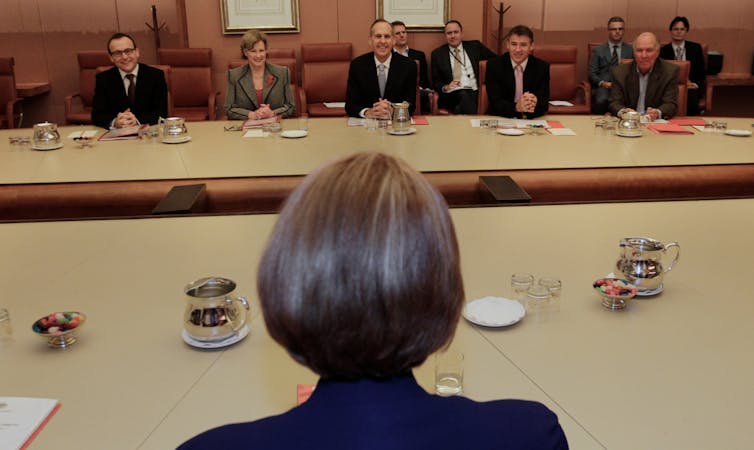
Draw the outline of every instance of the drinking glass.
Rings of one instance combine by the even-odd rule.
[[[462,353],[455,350],[449,350],[435,355],[435,386],[437,395],[445,396],[460,395],[463,391],[463,361],[464,357]]]
[[[521,302],[523,299],[525,294],[534,281],[533,275],[528,273],[516,273],[511,276],[511,285],[513,296],[513,298]]]
[[[4,308],[0,308],[0,346],[10,343],[13,340],[12,335],[12,329],[9,311]]]

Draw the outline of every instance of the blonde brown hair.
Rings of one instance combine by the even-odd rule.
[[[463,303],[463,287],[457,241],[446,203],[440,194],[418,173],[401,160],[381,153],[358,153],[328,164],[309,175],[287,200],[261,259],[257,280],[258,292],[268,333],[297,360],[322,376],[343,378],[386,377],[406,373],[449,342],[455,331]]]
[[[256,43],[260,41],[264,42],[265,49],[269,49],[268,48],[267,34],[257,30],[251,29],[246,31],[242,37],[240,47],[242,58],[246,58],[245,50],[251,50]]]

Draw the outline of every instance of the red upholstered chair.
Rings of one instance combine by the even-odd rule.
[[[21,99],[17,95],[14,68],[14,57],[0,57],[0,128],[14,128],[19,127],[23,116],[21,109]]]
[[[589,114],[591,109],[591,86],[587,80],[578,81],[577,76],[578,71],[577,64],[577,46],[565,45],[543,45],[535,48],[534,55],[550,64],[550,101],[558,100],[571,102],[574,106],[549,106],[549,114]]]
[[[478,107],[477,114],[482,115],[487,114],[488,106],[488,98],[486,86],[486,72],[487,60],[481,60],[479,63],[479,80]]]
[[[676,116],[685,116],[687,109],[687,94],[690,70],[690,61],[666,60],[668,62],[679,66],[678,93]]]
[[[324,105],[325,102],[345,102],[346,97],[348,73],[352,56],[352,43],[320,43],[318,44],[303,44],[301,48],[302,60],[302,91],[303,103],[307,106],[306,110],[310,116],[346,116],[345,108],[329,108]]]
[[[84,51],[77,54],[79,69],[79,92],[68,95],[64,98],[65,116],[66,123],[81,124],[91,124],[91,114],[97,68],[111,64],[109,56],[106,51]],[[74,99],[79,98],[80,107],[74,107]]]
[[[216,100],[219,93],[213,90],[211,73],[212,61],[212,50],[208,48],[188,48],[166,49],[160,48],[158,54],[160,64],[170,66],[169,74],[171,78],[168,84],[171,95],[170,95],[172,110],[171,114],[192,121],[215,120],[216,116]]]

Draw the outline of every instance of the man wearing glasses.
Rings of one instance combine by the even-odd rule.
[[[139,50],[131,36],[121,33],[116,33],[108,40],[108,51],[111,61],[116,66],[97,74],[93,101],[92,118],[93,124],[105,128],[121,128],[144,124],[157,124],[159,117],[167,117],[167,84],[162,70],[139,63]]]
[[[608,111],[609,91],[612,85],[612,81],[610,77],[611,68],[620,63],[620,60],[633,58],[633,49],[631,45],[622,41],[625,28],[624,21],[621,17],[615,16],[609,19],[607,27],[608,31],[608,41],[592,49],[589,70],[589,77],[592,87],[592,111],[596,114],[603,114]]]

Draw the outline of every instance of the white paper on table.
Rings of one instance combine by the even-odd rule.
[[[249,129],[244,133],[243,137],[246,138],[256,138],[265,137],[268,135],[260,128],[256,128],[254,129]]]
[[[548,130],[550,134],[557,136],[576,136],[576,134],[572,129],[568,128],[549,128]]]
[[[24,448],[34,434],[56,410],[59,404],[58,400],[43,398],[9,397],[0,397],[0,443],[3,449],[8,449]]]
[[[548,102],[551,104],[549,105],[558,106],[575,106],[571,102],[559,100],[552,100]]]
[[[482,119],[470,119],[470,121],[471,127],[476,128],[480,127],[480,120]]]
[[[86,138],[92,138],[96,136],[98,132],[98,130],[87,130],[83,131],[75,131],[69,134],[68,137],[70,139],[79,139],[83,137]]]
[[[366,126],[366,119],[364,118],[350,117],[349,116],[347,124],[349,127],[352,126]]]
[[[345,102],[324,102],[324,105],[328,108],[344,108],[345,106]]]

